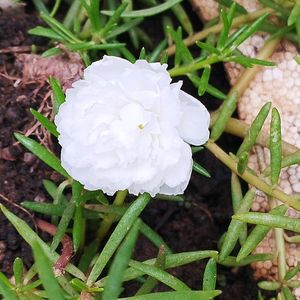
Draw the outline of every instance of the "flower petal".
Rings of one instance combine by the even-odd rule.
[[[111,56],[107,56],[105,55],[102,60],[97,61],[93,63],[88,67],[84,70],[84,79],[87,80],[93,80],[97,77],[106,80],[116,80],[127,68],[131,68],[132,67],[132,63],[131,63],[125,59],[117,57]]]
[[[181,107],[182,115],[180,123],[178,127],[179,133],[182,138],[188,143],[194,145],[202,145],[208,140],[209,136],[209,131],[208,129],[210,121],[210,116],[207,110],[203,104],[195,98],[184,92],[180,90],[179,97],[181,103]]]

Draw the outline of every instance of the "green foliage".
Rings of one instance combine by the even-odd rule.
[[[101,37],[105,38],[106,34],[112,31],[116,26],[121,16],[125,10],[128,4],[127,2],[123,2],[114,12],[109,19],[105,25],[100,31],[99,33]]]
[[[258,283],[258,285],[261,289],[265,290],[272,291],[279,289],[281,285],[279,282],[272,282],[266,281],[262,281]]]
[[[244,227],[243,222],[239,221],[241,220],[234,219],[231,221],[224,239],[219,258],[221,261],[225,259],[231,252],[235,246],[236,243]],[[254,199],[255,195],[255,191],[253,188],[249,190],[241,201],[241,203],[238,209],[237,208],[237,213],[241,213],[244,212],[249,211]]]
[[[247,14],[247,10],[242,6],[235,2],[231,0],[217,0],[218,3],[228,8],[230,8],[234,3],[236,6],[236,12],[242,14]]]
[[[74,251],[76,252],[81,248],[83,247],[84,243],[85,236],[86,224],[85,218],[83,214],[84,214],[83,208],[81,205],[77,205],[75,209],[74,220],[72,232],[73,242]]]
[[[153,277],[149,276],[140,288],[136,293],[135,296],[147,294],[151,292],[159,281]],[[166,256],[166,252],[164,246],[162,245],[159,249],[159,250],[154,266],[158,268],[163,270],[165,267]]]
[[[193,164],[193,170],[198,173],[206,177],[210,178],[211,176],[207,170],[199,164],[198,163],[194,161]]]
[[[216,121],[215,122],[211,131],[211,136],[210,138],[214,141],[218,139],[220,137],[224,130],[228,120],[229,120],[234,111],[235,111],[239,95],[238,96],[238,92],[234,91],[231,95],[229,95],[227,99],[223,104],[220,110],[220,112]]]
[[[21,284],[23,281],[24,266],[23,263],[22,259],[21,259],[17,257],[14,261],[13,266],[13,270],[14,278],[16,286],[21,285]]]
[[[262,107],[252,123],[244,139],[237,152],[237,156],[239,160],[238,165],[238,173],[243,174],[247,166],[249,157],[249,153],[253,147],[256,141],[258,136],[262,129],[264,123],[269,113],[271,107],[271,103],[269,102]]]
[[[68,227],[69,223],[73,217],[75,210],[75,205],[74,201],[71,200],[68,204],[63,212],[62,217],[57,227],[57,230],[53,238],[53,240],[51,246],[51,250],[54,251],[57,247],[66,231]]]
[[[217,259],[218,255],[218,251],[208,250],[202,251],[185,252],[174,254],[170,254],[166,255],[165,262],[165,269],[167,269],[181,266],[207,258],[213,258]],[[131,267],[127,269],[124,273],[123,281],[127,281],[138,278],[143,275],[142,271],[135,269]],[[107,277],[103,277],[103,278],[96,282],[96,286],[101,286],[99,287],[105,286],[106,280],[107,282]],[[154,265],[156,261],[156,258],[152,259],[149,259],[143,262],[145,264]]]
[[[261,130],[262,130],[263,125],[268,115],[271,108],[271,102],[268,102],[262,107],[252,123],[245,137],[236,154],[238,158],[242,155],[241,154],[246,152],[249,153],[253,147]]]
[[[297,264],[297,265],[289,270],[286,274],[284,278],[287,281],[291,279],[299,272],[300,268],[300,264]]]
[[[43,146],[41,145],[37,142],[30,138],[18,133],[15,133],[14,135],[18,141],[30,151],[43,161],[52,168],[63,176],[68,178],[68,175],[61,165],[60,160],[52,153]]]
[[[193,33],[193,26],[186,12],[182,6],[183,5],[177,4],[173,6],[172,5],[171,9],[174,14],[177,18],[184,30],[190,35]]]
[[[208,262],[205,268],[203,279],[203,290],[206,291],[210,291],[215,290],[216,286],[217,274],[217,266],[216,262],[212,257]]]
[[[66,206],[64,205],[60,205],[48,203],[43,203],[27,201],[23,201],[25,202],[22,202],[22,206],[27,209],[31,210],[35,212],[40,213],[51,216],[62,216],[63,212],[64,211]]]
[[[100,18],[99,14],[100,6],[100,0],[94,0],[88,1],[84,0],[80,0],[80,2],[82,6],[86,11],[91,24],[94,31],[96,31],[100,30],[101,26]]]
[[[243,174],[247,167],[249,156],[250,155],[246,152],[242,152],[240,155],[237,167],[237,170],[239,174]]]
[[[280,115],[277,109],[273,107],[272,111],[272,115],[270,131],[270,142],[269,140],[271,166],[271,184],[276,185],[279,179],[282,163],[282,155],[281,134],[281,124]]]
[[[53,123],[47,118],[37,111],[33,109],[30,110],[33,116],[42,124],[44,128],[48,130],[53,136],[58,137],[58,132],[57,132],[55,124]]]
[[[237,261],[239,261],[243,259],[252,252],[263,239],[271,229],[271,227],[263,225],[257,225],[252,231],[249,235],[247,239],[240,250],[237,257]],[[283,205],[271,209],[270,214],[275,215],[284,215],[287,210],[287,207]]]
[[[159,14],[169,9],[171,9],[179,21],[190,35],[193,31],[190,20],[179,2],[183,0],[169,0],[161,4],[156,4],[152,7],[140,10],[132,10],[132,6],[127,1],[123,1],[117,8],[116,1],[109,2],[109,7],[113,7],[114,11],[100,10],[101,1],[97,0],[88,1],[86,0],[75,0],[71,5],[63,23],[53,17],[56,13],[60,6],[61,0],[56,2],[50,15],[43,1],[36,1],[36,5],[41,14],[41,17],[50,28],[38,26],[30,30],[29,33],[49,38],[53,42],[58,42],[63,44],[68,50],[78,52],[86,65],[90,64],[92,57],[97,57],[95,50],[110,54],[111,50],[122,48],[116,51],[114,55],[122,55],[128,59],[129,57],[129,51],[125,44],[118,43],[116,39],[123,34],[129,34],[132,44],[137,48],[141,41],[145,43],[147,34],[137,26],[147,17]],[[53,47],[45,51],[43,55],[46,56],[56,55],[61,53],[61,49]],[[165,43],[160,48],[160,52],[166,47]],[[150,39],[148,45],[152,44]],[[155,53],[154,58],[159,54]]]
[[[265,14],[261,16],[251,24],[245,25],[230,35],[233,24],[234,18],[237,8],[236,3],[232,3],[228,11],[221,9],[220,14],[223,27],[219,35],[216,45],[211,45],[209,41],[207,42],[197,41],[196,43],[200,48],[206,52],[206,55],[201,56],[197,59],[191,59],[191,55],[180,35],[174,36],[174,32],[172,36],[176,45],[175,57],[175,67],[169,71],[172,77],[176,76],[187,75],[200,69],[204,69],[213,64],[221,61],[225,62],[229,61],[236,62],[247,68],[251,68],[255,65],[272,66],[275,64],[268,61],[248,57],[242,54],[238,49],[239,46],[261,28],[269,14]],[[204,78],[202,83],[205,87],[199,87],[200,95],[204,93],[209,77],[205,71],[204,73]],[[182,65],[179,64],[181,60],[185,63]],[[177,56],[180,56],[180,59],[176,59]]]
[[[221,294],[221,292],[216,290],[217,291],[187,291],[167,292],[153,293],[145,295],[122,298],[118,298],[121,300],[180,300],[184,299],[195,300],[208,300],[213,299],[219,295]]]
[[[10,282],[2,272],[0,272],[0,291],[3,296],[7,299],[12,300],[19,300],[19,298],[13,290],[12,288],[12,284]]]
[[[0,207],[2,211],[2,212],[5,216],[12,224],[25,241],[30,245],[34,245],[33,244],[38,242],[40,244],[48,258],[53,262],[55,262],[59,257],[59,255],[55,252],[51,251],[49,246],[26,224],[26,222],[19,218],[9,211],[2,205]],[[82,280],[85,280],[85,275],[77,268],[74,265],[70,264],[64,269],[68,272],[78,278]]]
[[[121,292],[121,289],[123,274],[127,266],[133,251],[134,246],[138,235],[140,220],[136,220],[128,234],[120,246],[113,261],[111,265],[110,270],[108,275],[109,277],[106,284],[102,298],[104,300],[116,300]]]
[[[219,257],[218,263],[219,263],[225,266],[232,267],[239,267],[248,265],[252,263],[262,261],[260,262],[272,260],[274,259],[274,254],[270,253],[264,253],[262,254],[253,254],[248,256],[242,260],[238,262],[237,261],[235,256],[228,256],[220,261],[220,259]]]
[[[175,290],[178,291],[190,290],[190,288],[184,283],[180,280],[176,278],[176,277],[157,267],[147,264],[146,264],[136,261],[131,260],[129,263],[129,266],[136,270],[148,275],[154,278]]]
[[[198,90],[198,94],[199,96],[203,96],[203,95],[207,89],[209,82],[210,75],[211,71],[211,66],[209,65],[204,68],[202,75],[200,79]]]
[[[41,12],[48,13],[48,9],[47,8],[42,0],[33,0],[33,3],[38,11]]]
[[[101,273],[109,260],[128,232],[142,211],[148,203],[151,198],[149,194],[145,193],[137,198],[135,202],[134,201],[120,220],[117,226],[104,247],[101,253],[97,258],[88,278],[87,283],[89,285],[93,284]]]
[[[274,228],[280,228],[288,230],[295,232],[300,232],[300,220],[298,219],[283,216],[275,215],[274,215],[270,213],[246,212],[244,213],[240,213],[231,217],[235,220],[238,220],[244,222],[255,224],[263,225]]]
[[[63,92],[62,88],[59,81],[56,79],[52,77],[49,78],[50,85],[52,89],[53,93],[53,113],[55,114],[57,113],[60,106],[65,100],[65,96]]]
[[[285,300],[295,300],[295,297],[292,292],[291,289],[285,286],[282,287],[282,292],[281,294],[283,295]]]
[[[167,27],[167,30],[170,35],[174,41],[176,45],[177,50],[175,54],[175,66],[179,66],[182,62],[186,64],[192,63],[193,61],[193,57],[189,50],[184,43],[182,39],[182,31],[180,26],[177,30],[176,32],[172,27]]]
[[[159,5],[155,6],[151,8],[139,10],[123,13],[122,16],[124,18],[145,17],[147,17],[162,13],[163,12],[171,8],[175,5],[181,2],[183,0],[167,0],[166,2]],[[103,11],[101,12],[105,15],[111,15],[111,17],[114,13],[114,11]]]
[[[45,289],[48,299],[53,300],[64,300],[65,298],[64,293],[62,289],[59,285],[53,273],[51,265],[41,246],[38,242],[34,242],[32,246],[35,260],[35,263],[42,283]]]
[[[221,91],[216,88],[208,83],[206,87],[205,93],[206,92],[216,98],[220,100],[226,100],[227,96],[226,94],[225,94]],[[191,74],[187,74],[188,77],[195,86],[196,88],[197,86],[199,90],[201,80],[198,76]]]
[[[266,193],[293,207],[299,208],[299,196],[291,197],[283,193],[277,186],[281,168],[300,163],[300,152],[290,153],[282,141],[280,113],[273,107],[270,132],[265,134],[262,128],[271,109],[271,103],[265,103],[253,121],[242,134],[243,140],[236,154],[227,155],[208,146],[204,146],[214,154],[230,168],[232,173],[231,188],[234,214],[223,240],[220,253],[212,250],[173,253],[162,237],[142,220],[141,213],[150,201],[149,194],[140,195],[136,200],[131,198],[125,203],[113,203],[100,191],[87,191],[77,182],[70,178],[55,155],[30,137],[15,133],[17,140],[55,171],[67,179],[58,185],[46,179],[43,183],[52,200],[52,204],[24,200],[22,207],[49,216],[56,229],[49,245],[21,219],[1,205],[1,210],[33,250],[35,261],[34,265],[27,273],[19,257],[13,263],[14,279],[13,284],[0,272],[0,293],[6,299],[78,299],[81,294],[88,293],[95,299],[160,299],[213,299],[221,293],[216,289],[217,265],[232,267],[241,267],[258,261],[275,260],[274,254],[250,254],[273,227],[300,232],[300,221],[284,215],[289,206],[284,205],[276,206],[268,213],[249,213],[257,189],[262,190]],[[230,126],[239,96],[244,92],[238,83],[227,95],[211,84],[210,78],[214,71],[213,65],[220,62],[235,62],[250,70],[255,66],[275,66],[267,58],[259,59],[245,56],[239,49],[242,43],[259,31],[271,33],[270,41],[284,37],[300,44],[300,10],[298,2],[290,6],[270,0],[259,0],[264,7],[260,12],[246,14],[245,8],[231,0],[220,0],[220,16],[205,26],[201,33],[195,33],[191,21],[179,0],[167,0],[163,1],[149,0],[140,1],[144,8],[137,10],[134,1],[113,1],[85,0],[65,1],[64,6],[69,7],[64,20],[54,17],[61,14],[62,1],[56,0],[50,8],[42,0],[33,0],[34,4],[47,27],[37,26],[28,32],[49,39],[49,48],[43,53],[44,57],[61,54],[65,51],[78,52],[86,66],[104,54],[122,56],[134,63],[138,57],[153,62],[168,63],[173,66],[169,71],[171,77],[183,76],[192,82],[199,97],[209,94],[222,101],[221,107],[212,114],[212,126],[210,143],[214,144]],[[203,290],[192,291],[184,282],[169,273],[168,269],[209,258],[203,276]],[[51,116],[45,116],[36,110],[31,110],[33,115],[56,139],[59,135],[52,120],[65,100],[64,92],[58,80],[50,77],[49,81],[53,92],[52,99],[53,111]],[[299,286],[299,282],[293,279],[300,269],[299,264],[286,272],[283,279],[275,282],[263,281],[258,284],[261,289],[278,291],[278,299],[293,299],[291,289]],[[262,136],[270,142],[263,145],[270,148],[270,165],[258,176],[248,167],[248,158],[254,145],[262,142]],[[159,249],[158,256],[141,262],[131,259],[139,231]],[[53,273],[60,255],[55,251],[64,238],[70,235],[75,256],[65,264],[66,273],[56,278]],[[153,41],[141,23],[155,15],[160,18],[165,36],[159,41]],[[148,276],[135,295],[125,298],[120,298],[124,282],[143,278]],[[207,178],[215,176],[193,160],[193,170]],[[93,237],[93,242],[88,246],[86,237],[95,234],[93,229],[98,222],[106,240],[101,239],[97,233]],[[151,293],[158,281],[170,287],[175,291]],[[184,201],[183,195],[175,196],[157,195],[154,200]],[[243,195],[239,176],[252,187]],[[236,258],[230,255],[239,240],[241,247]],[[269,17],[271,13],[281,20],[275,24]],[[248,236],[247,223],[256,225]],[[199,152],[204,147],[192,147],[192,154]],[[169,10],[175,15],[173,19],[163,13]],[[289,237],[290,241],[298,241],[299,236]],[[108,276],[103,276],[105,268],[109,269]],[[188,47],[192,45],[196,45],[193,52]],[[244,74],[248,84],[247,69]]]

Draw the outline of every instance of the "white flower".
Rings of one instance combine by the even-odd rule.
[[[137,195],[146,191],[153,196],[158,193],[170,195],[182,194],[187,186],[191,175],[192,167],[192,153],[189,144],[202,145],[208,140],[209,113],[199,101],[181,90],[182,82],[171,83],[171,78],[166,70],[167,66],[156,63],[149,63],[144,60],[138,60],[133,64],[126,60],[115,57],[105,56],[102,60],[95,62],[84,71],[84,79],[74,83],[72,88],[66,90],[66,102],[62,104],[55,119],[59,135],[59,142],[62,147],[61,159],[62,165],[71,176],[83,184],[87,190],[94,190],[101,189],[110,196],[119,190],[128,189],[130,193]]]

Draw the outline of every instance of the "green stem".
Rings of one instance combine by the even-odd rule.
[[[54,17],[58,10],[61,3],[61,0],[56,0],[55,3],[55,4],[50,14],[51,17]]]
[[[268,195],[275,198],[299,211],[300,209],[300,201],[297,199],[291,197],[280,190],[276,188],[274,188],[270,185],[260,178],[256,176],[247,170],[243,174],[239,174],[237,170],[237,163],[227,154],[219,147],[213,142],[210,139],[204,146],[211,152],[222,162],[236,174],[239,176],[249,184],[253,186],[262,191]]]
[[[257,19],[266,13],[273,13],[274,11],[273,9],[269,8],[263,8],[263,9],[255,11],[255,12],[244,15],[239,16],[233,19],[232,26],[232,28],[235,28],[241,25],[249,23]],[[196,41],[205,39],[210,33],[219,33],[223,28],[223,23],[219,23],[200,32],[194,34],[185,39],[184,42],[186,46],[190,46],[194,44]],[[176,50],[176,45],[172,45],[167,49],[168,55],[174,55]]]
[[[278,253],[278,260],[279,280],[282,282],[286,273],[287,268],[286,264],[285,245],[284,235],[283,237],[284,230],[281,228],[276,228],[274,229],[275,233],[276,246]]]
[[[172,68],[174,69],[169,70],[169,73],[171,77],[179,76],[184,75],[203,68],[207,66],[221,61],[220,57],[219,57],[216,55],[210,55],[212,56],[208,56],[206,59],[199,62],[194,62],[190,64]]]
[[[285,243],[284,236],[284,230],[281,228],[276,228],[274,229],[275,237],[276,248],[278,252],[278,271],[279,281],[282,282],[286,273],[287,268],[286,261]],[[278,200],[274,199],[270,198],[270,203],[271,209],[276,207],[277,205],[278,207],[277,201]]]
[[[58,187],[56,191],[55,196],[53,200],[53,204],[59,205],[62,204],[62,196],[64,191],[67,187],[71,185],[71,183],[69,179],[68,179],[64,181],[58,186]],[[57,216],[53,216],[51,219],[51,223],[54,224],[58,224],[58,218]]]
[[[99,243],[103,240],[115,220],[116,216],[115,214],[107,214],[102,221],[99,229],[97,233],[97,239]],[[128,191],[126,190],[122,191],[118,191],[113,203],[114,206],[122,206],[126,198]]]

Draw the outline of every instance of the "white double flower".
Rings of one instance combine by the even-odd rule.
[[[140,193],[147,192],[154,196],[158,193],[169,195],[182,194],[188,185],[192,169],[192,154],[189,144],[202,145],[208,140],[209,134],[208,128],[210,117],[205,107],[196,99],[181,90],[182,82],[172,83],[168,73],[166,64],[150,63],[144,60],[138,60],[133,64],[124,59],[109,56],[105,56],[102,60],[95,62],[84,71],[84,79],[74,83],[72,88],[68,89],[66,93],[66,102],[62,104],[55,119],[59,135],[59,142],[62,147],[61,157],[62,165],[71,176],[83,184],[87,190],[102,190],[109,195],[113,195],[116,191],[128,189],[129,193],[136,195]]]

